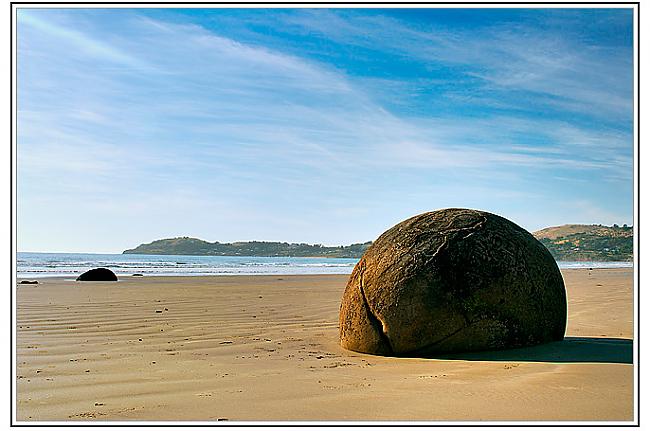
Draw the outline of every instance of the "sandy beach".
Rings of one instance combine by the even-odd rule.
[[[39,285],[19,285],[16,289],[17,315],[17,417],[19,421],[125,420],[280,421],[289,420],[401,420],[629,421],[633,420],[633,269],[562,270],[568,294],[569,317],[566,341],[524,349],[466,354],[440,358],[397,358],[372,356],[343,350],[338,344],[338,316],[340,300],[348,275],[292,276],[150,277],[122,277],[118,283],[81,282],[60,278],[39,279]]]

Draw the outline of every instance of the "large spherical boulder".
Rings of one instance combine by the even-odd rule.
[[[106,268],[96,268],[85,272],[77,277],[76,281],[118,281],[117,276],[110,270]]]
[[[566,294],[563,279],[555,261],[547,249],[528,232],[505,218],[482,211],[463,209],[444,209],[415,216],[396,225],[381,235],[365,253],[355,267],[343,295],[339,319],[340,342],[345,349],[381,355],[412,356],[519,347],[564,339],[567,313]]]

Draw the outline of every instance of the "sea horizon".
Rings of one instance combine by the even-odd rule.
[[[107,253],[56,253],[34,252],[17,252],[17,278],[71,277],[76,276],[92,268],[101,267],[109,268],[119,276],[129,276],[135,274],[146,276],[194,276],[217,275],[309,275],[332,274],[350,274],[360,258],[306,257],[217,256],[125,254]],[[558,268],[565,269],[591,268],[595,269],[616,268],[633,268],[633,262],[608,261],[557,261]]]

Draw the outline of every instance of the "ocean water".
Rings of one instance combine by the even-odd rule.
[[[131,275],[135,273],[150,275],[195,276],[202,275],[238,275],[275,274],[279,275],[300,274],[350,274],[358,259],[342,258],[278,257],[212,256],[159,255],[119,254],[44,253],[36,253],[18,252],[17,257],[17,274],[18,278],[61,276],[76,276],[92,268],[101,267],[109,268],[118,275]]]
[[[137,273],[149,275],[197,276],[202,275],[254,275],[259,274],[280,275],[303,274],[350,274],[358,259],[340,258],[215,256],[153,255],[93,254],[67,253],[36,253],[18,252],[17,257],[17,277],[22,278],[32,278],[56,276],[64,276],[75,277],[91,268],[102,267],[109,268],[118,275],[130,275]],[[632,262],[558,262],[559,268],[613,268],[632,267]]]

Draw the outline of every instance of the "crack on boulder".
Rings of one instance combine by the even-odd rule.
[[[449,334],[433,342],[426,345],[410,351],[401,353],[401,354],[406,356],[411,355],[425,354],[429,349],[438,345],[446,341],[461,332],[486,319],[482,318],[474,321],[461,327]]]
[[[443,236],[442,244],[437,249],[435,253],[427,259],[427,264],[447,245],[449,234],[456,233],[462,231],[471,230],[471,232],[462,239],[464,239],[472,235],[487,221],[487,217],[483,216],[481,220],[472,225],[458,228],[450,228],[460,214],[452,216],[445,227],[432,231],[429,229],[420,229],[408,240],[413,244],[406,250],[399,250],[398,254],[400,257],[381,269],[379,275],[389,272],[395,266],[401,264],[401,257],[409,255],[413,256],[413,250],[419,246],[420,238],[424,236],[434,236],[438,237]],[[428,215],[430,213],[426,213],[417,218]],[[398,242],[396,245],[401,246]],[[469,212],[465,212],[462,214],[466,214]],[[411,223],[415,223],[415,219]]]
[[[437,256],[448,243],[449,236],[450,234],[468,230],[471,232],[462,238],[463,240],[469,237],[477,232],[480,227],[482,227],[485,222],[487,222],[487,217],[482,217],[482,220],[470,226],[463,227],[461,228],[449,229],[454,220],[451,221],[443,232],[444,238],[442,242],[433,254],[429,256],[425,264],[426,265],[430,264]]]
[[[376,331],[380,339],[388,350],[390,355],[394,354],[393,348],[389,338],[385,330],[385,326],[383,322],[374,314],[367,300],[363,286],[363,277],[365,268],[361,268],[359,278],[359,289],[362,300],[369,320],[371,324]]]
[[[475,223],[475,224],[468,226],[459,228],[449,229],[444,230],[443,233],[447,239],[447,234],[470,230],[472,234],[473,233],[474,233],[481,227],[482,227],[485,222],[487,222],[487,217],[483,216],[481,221]]]

